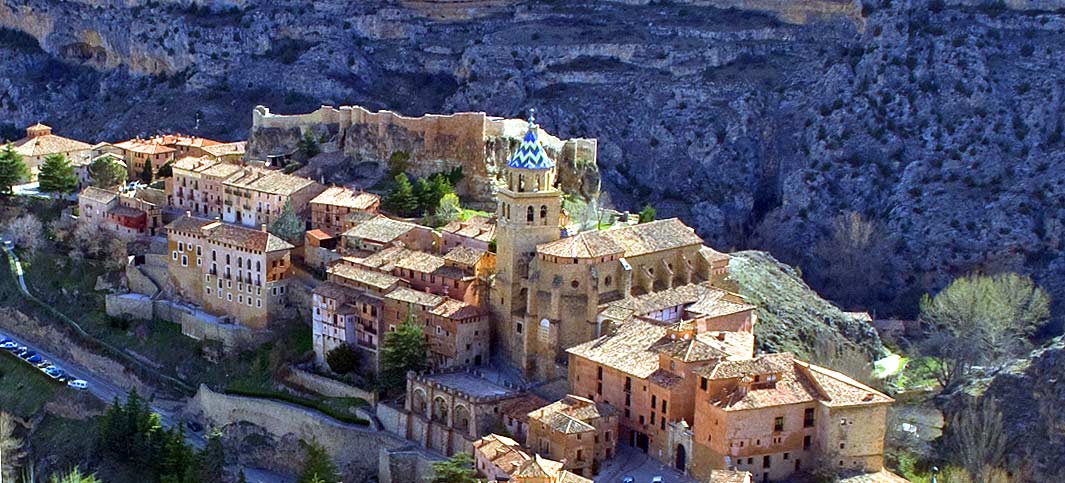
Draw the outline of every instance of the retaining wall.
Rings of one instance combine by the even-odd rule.
[[[328,397],[361,398],[367,401],[371,404],[375,404],[376,400],[374,393],[327,377],[312,373],[296,367],[292,367],[285,379],[290,383],[299,386],[308,390]]]

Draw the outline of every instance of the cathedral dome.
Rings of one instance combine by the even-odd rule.
[[[556,163],[549,158],[538,138],[537,131],[537,125],[530,119],[528,130],[523,139],[521,144],[511,157],[507,164],[509,168],[536,170],[553,169]]]

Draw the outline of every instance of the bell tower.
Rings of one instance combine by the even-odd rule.
[[[508,359],[520,369],[524,369],[526,356],[523,342],[533,323],[525,320],[528,292],[529,263],[536,254],[536,246],[560,239],[561,192],[556,186],[556,163],[547,156],[538,138],[538,127],[535,123],[534,111],[530,110],[528,129],[519,147],[509,160],[503,173],[504,185],[497,192],[497,221],[496,236],[497,254],[495,278],[491,291],[491,306],[493,314],[493,342]]]

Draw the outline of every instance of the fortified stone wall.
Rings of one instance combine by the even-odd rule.
[[[190,401],[188,411],[201,417],[212,425],[222,429],[224,434],[232,431],[243,434],[249,426],[260,432],[261,437],[267,437],[277,441],[314,441],[321,445],[345,475],[355,475],[362,477],[372,474],[379,474],[382,466],[387,468],[386,474],[392,473],[389,456],[382,456],[382,452],[396,449],[409,448],[410,444],[401,438],[388,433],[361,426],[341,423],[331,418],[297,406],[269,400],[227,395],[214,392],[203,385]],[[416,475],[424,475],[424,469],[429,463],[408,462],[394,466],[410,468],[410,472]],[[416,451],[416,457],[408,454],[406,458],[421,458],[431,462],[433,456]],[[298,470],[298,466],[291,468],[274,468],[278,470],[294,472]],[[380,481],[422,481],[400,479]]]
[[[376,397],[374,393],[362,389],[333,379],[312,373],[296,367],[291,367],[286,379],[290,383],[327,397],[356,398],[361,398],[373,405],[376,401]]]
[[[408,172],[416,176],[424,176],[458,166],[462,167],[465,177],[455,190],[470,202],[492,204],[497,175],[519,143],[528,125],[525,120],[489,117],[484,112],[468,112],[445,115],[428,114],[420,117],[408,117],[389,111],[372,112],[359,106],[323,106],[314,112],[298,115],[280,115],[271,113],[267,107],[259,106],[253,110],[253,120],[247,151],[248,160],[263,160],[272,155],[285,155],[293,153],[303,133],[309,131],[352,159],[352,164],[371,162],[384,169],[393,153],[401,152],[409,155]],[[594,139],[562,139],[540,132],[541,143],[559,166],[559,179],[564,191],[589,198],[598,196],[600,180],[597,165],[597,145]]]

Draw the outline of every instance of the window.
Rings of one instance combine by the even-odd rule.
[[[812,437],[809,435],[805,435],[803,441],[803,450],[807,450],[811,449],[812,445]]]
[[[763,468],[770,468],[771,466],[771,456],[766,454],[763,458]]]
[[[665,430],[666,418],[664,417],[660,419],[660,428],[661,430]]]
[[[202,246],[198,245],[196,247],[196,255],[198,256],[202,256]]]
[[[612,282],[612,277],[609,275],[607,275],[604,280],[604,282],[607,287],[611,286]]]
[[[178,245],[178,251],[185,251],[185,247],[183,242],[179,242]]]
[[[597,367],[597,380],[600,380],[600,382],[603,378],[603,368],[604,367],[601,366]]]
[[[661,411],[666,414],[668,406],[668,401],[664,399],[662,401],[661,407]]]
[[[547,209],[546,205],[542,205],[540,208],[540,216],[541,220],[544,220],[547,216]]]
[[[172,254],[172,260],[178,260],[178,253],[177,251],[173,251]]]
[[[232,301],[232,294],[230,293],[228,293],[226,299],[227,297],[227,301]]]
[[[597,395],[601,395],[602,393],[602,382],[600,381],[598,382],[597,383],[597,388],[596,393]]]
[[[789,460],[790,454],[786,452],[783,455],[783,460]]]
[[[803,427],[805,428],[814,427],[814,408],[806,408],[804,411],[804,422]]]
[[[181,264],[183,267],[187,267],[188,265],[188,257],[185,255],[181,255]]]
[[[779,432],[783,431],[784,427],[784,418],[782,417],[776,417],[774,421],[774,427],[773,431],[775,432]]]
[[[650,415],[650,424],[653,425],[655,424],[656,420],[656,415],[653,411]]]
[[[532,206],[527,207],[527,222],[531,224],[534,220],[534,210]]]
[[[700,389],[704,391],[708,391],[708,381],[705,377],[701,377],[700,380]]]
[[[845,443],[841,442],[839,445],[840,450],[841,449],[845,449]]]
[[[577,280],[573,280],[571,283],[571,287],[575,289],[579,287],[579,283]]]

